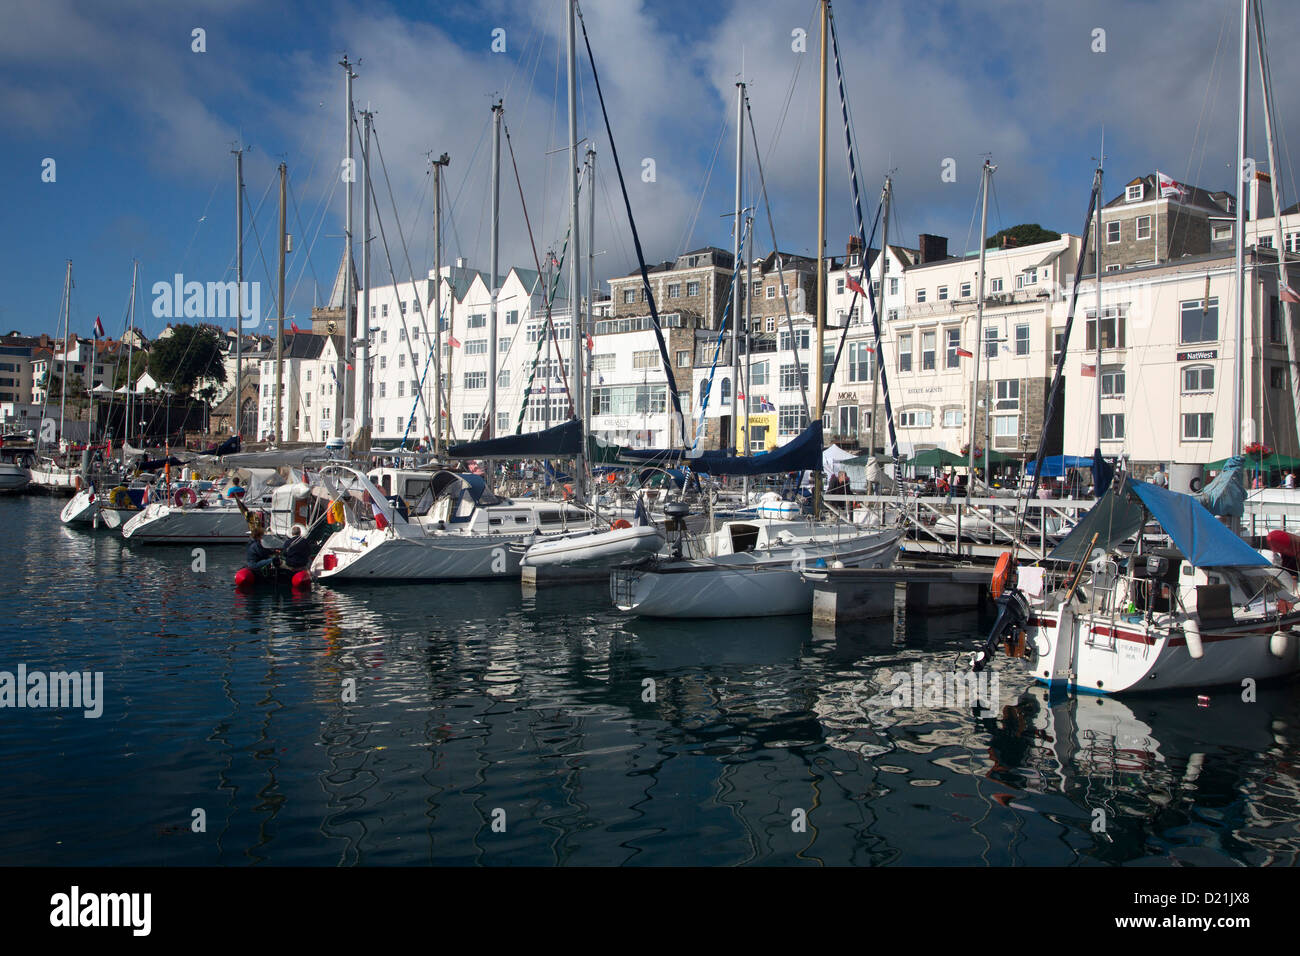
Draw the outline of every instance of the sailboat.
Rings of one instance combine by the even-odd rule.
[[[1054,565],[1015,569],[1014,553],[1000,557],[992,584],[1000,613],[989,636],[972,660],[975,671],[987,667],[999,642],[1014,656],[1026,658],[1033,677],[1053,689],[1102,694],[1211,686],[1286,677],[1300,672],[1300,603],[1293,578],[1273,565],[1194,498],[1119,474],[1111,479],[1101,499],[1046,559]],[[1237,357],[1244,352],[1244,203],[1238,201],[1236,231]],[[1244,168],[1250,0],[1242,0],[1241,95],[1237,168]],[[1233,449],[1238,456],[1241,448],[1241,358],[1234,365]],[[1061,349],[1044,422],[1051,421],[1066,357]],[[1173,546],[1149,548],[1143,530],[1153,519]],[[1081,276],[1077,274],[1065,332],[1067,348]],[[1099,168],[1094,184],[1088,219],[1101,205]],[[1038,472],[1046,450],[1040,438]]]
[[[48,402],[48,385],[54,373],[54,356],[52,352],[44,382],[45,390],[42,411],[42,421],[37,440],[38,456],[31,469],[31,487],[35,490],[53,494],[72,495],[78,492],[80,476],[77,470],[68,466],[66,459],[66,444],[63,433],[66,408],[67,364],[66,358],[68,347],[72,282],[72,263],[69,259],[66,269],[63,303],[64,307],[62,347],[65,357],[63,372],[59,375],[61,384],[59,430],[56,439],[56,451],[40,455],[40,450],[49,443],[44,412]],[[61,461],[59,451],[64,453]]]

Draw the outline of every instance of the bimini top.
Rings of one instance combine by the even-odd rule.
[[[1218,520],[1192,496],[1170,491],[1150,483],[1129,479],[1110,489],[1048,556],[1049,560],[1076,562],[1087,560],[1089,546],[1109,551],[1138,532],[1145,520],[1144,509],[1158,522],[1190,564],[1196,567],[1224,567],[1267,566],[1270,562]]]

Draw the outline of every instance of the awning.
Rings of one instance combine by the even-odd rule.
[[[1044,457],[1043,472],[1043,477],[1060,477],[1064,475],[1066,470],[1072,468],[1091,469],[1093,464],[1093,457],[1058,455]],[[1035,472],[1037,464],[1036,460],[1029,460],[1025,466],[1025,473],[1032,476]]]
[[[1127,483],[1194,567],[1244,566],[1268,566],[1269,561],[1219,521],[1193,497],[1164,489],[1145,482],[1131,481]]]

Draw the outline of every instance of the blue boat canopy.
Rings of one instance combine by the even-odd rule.
[[[1067,469],[1073,468],[1086,469],[1092,469],[1094,465],[1094,459],[1091,455],[1086,457],[1080,456],[1055,455],[1044,457],[1042,477],[1060,477],[1064,475]],[[1034,459],[1026,463],[1025,473],[1034,476],[1037,463]]]
[[[801,471],[815,471],[822,468],[822,422],[814,421],[799,435],[784,445],[770,451],[751,456],[732,456],[719,452],[706,452],[692,459],[684,450],[642,450],[622,449],[620,457],[635,461],[686,466],[697,472],[714,476],[751,476]]]
[[[576,418],[542,431],[464,443],[448,448],[448,457],[464,459],[515,458],[526,459],[575,457],[582,452],[582,422]]]
[[[1270,563],[1259,553],[1219,521],[1192,496],[1170,491],[1149,483],[1134,480],[1127,483],[1194,567],[1241,566],[1266,566]]]

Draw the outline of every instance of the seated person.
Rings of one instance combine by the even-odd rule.
[[[274,551],[267,548],[262,544],[264,532],[260,525],[255,525],[250,530],[251,539],[246,552],[246,566],[251,570],[256,572],[273,565],[278,560],[278,554]]]
[[[300,526],[295,525],[292,530],[290,538],[281,551],[281,556],[285,565],[292,570],[300,570],[308,567],[312,557],[310,545]]]

